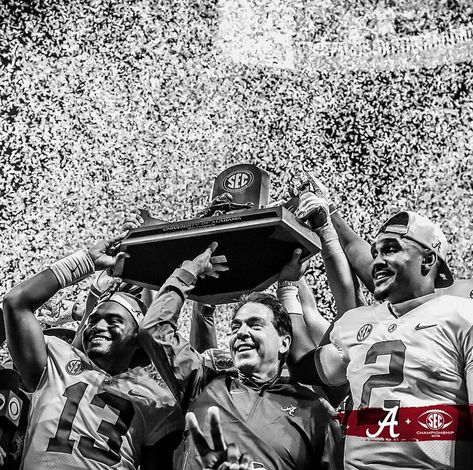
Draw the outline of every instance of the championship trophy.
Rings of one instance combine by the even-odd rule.
[[[218,241],[218,247],[213,255],[213,261],[227,264],[229,269],[217,278],[207,277],[198,280],[190,298],[208,304],[234,303],[242,293],[263,290],[275,282],[282,267],[291,259],[294,249],[302,248],[302,262],[308,259],[320,250],[320,241],[315,233],[292,213],[298,205],[294,198],[286,204],[267,208],[269,197],[269,174],[252,164],[239,164],[225,170],[216,179],[213,187],[210,205],[201,213],[201,217],[177,222],[163,222],[145,215],[145,224],[141,227],[130,231],[121,243],[120,250],[128,253],[131,257],[122,259],[112,273],[130,283],[157,290],[175,269],[186,259],[192,259],[207,248],[214,241]]]

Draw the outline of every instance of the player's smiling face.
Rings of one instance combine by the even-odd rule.
[[[103,357],[118,358],[126,351],[137,346],[137,326],[130,313],[121,305],[112,301],[101,303],[95,311],[88,317],[87,326],[83,333],[83,346],[86,353],[92,360],[96,357]]]
[[[374,297],[378,300],[388,300],[393,303],[397,303],[417,297],[422,279],[422,269],[423,251],[422,247],[415,242],[401,237],[400,235],[388,233],[380,233],[373,244],[371,250],[373,258],[372,271],[371,272],[374,284]]]
[[[287,352],[290,342],[286,341],[285,336],[280,336],[273,323],[274,316],[270,308],[260,303],[248,302],[237,311],[232,320],[231,325],[230,351],[235,365],[240,372],[249,377],[255,378],[261,381],[268,380],[278,373],[280,354]]]

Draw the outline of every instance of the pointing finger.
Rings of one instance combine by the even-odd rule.
[[[218,242],[214,241],[209,246],[206,251],[207,251],[211,254],[215,251],[218,246]]]

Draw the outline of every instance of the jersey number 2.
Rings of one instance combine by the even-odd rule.
[[[401,340],[392,340],[390,341],[384,341],[373,344],[368,351],[365,360],[365,364],[372,364],[376,363],[378,356],[385,355],[390,355],[389,369],[388,373],[372,375],[365,383],[363,387],[360,407],[368,407],[373,388],[392,387],[399,385],[404,381],[404,367],[406,346]],[[400,403],[391,402],[385,404],[388,409]]]
[[[119,463],[121,459],[119,451],[122,443],[122,437],[126,434],[134,415],[133,405],[128,400],[106,392],[102,392],[93,397],[91,404],[103,408],[107,405],[113,410],[119,413],[115,424],[102,420],[96,432],[103,435],[109,447],[108,451],[95,446],[93,437],[81,436],[78,443],[78,451],[86,458],[100,462],[110,466]],[[49,439],[47,451],[71,454],[75,441],[70,438],[73,424],[80,402],[89,384],[83,382],[79,382],[66,388],[63,394],[66,398],[66,402],[60,417],[56,434],[53,438]]]

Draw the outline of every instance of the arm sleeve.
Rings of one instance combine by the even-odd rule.
[[[343,349],[339,333],[340,327],[339,322],[336,321],[330,333],[330,343],[318,347],[314,356],[318,374],[325,384],[330,385],[341,385],[347,382],[346,372],[348,360]]]
[[[155,366],[181,406],[185,409],[188,403],[198,392],[196,388],[203,380],[204,368],[201,356],[177,330],[177,324],[182,305],[195,284],[196,278],[190,272],[179,268],[174,271],[161,288],[150,307],[140,327],[140,341]]]
[[[461,350],[463,362],[464,373],[467,390],[470,410],[473,404],[473,301],[467,300],[465,302],[467,308],[463,310],[462,315],[464,322],[466,325],[459,328]]]
[[[325,442],[321,465],[321,468],[325,470],[343,470],[343,453],[344,449],[343,442],[343,438],[340,424],[336,421],[335,417],[331,417],[326,429]]]
[[[340,423],[337,417],[338,416],[334,408],[324,399],[320,398],[319,400],[321,407],[314,408],[315,414],[311,419],[312,432],[315,439],[312,443],[314,462],[320,464],[316,467],[322,470],[343,470],[343,437]]]
[[[190,333],[190,343],[200,354],[209,349],[217,348],[217,341],[214,322],[214,316],[215,306],[208,305],[197,302],[194,301],[192,311]]]
[[[460,300],[461,304],[460,309],[460,320],[456,330],[458,343],[460,347],[461,360],[461,368],[463,371],[467,394],[471,426],[473,426],[473,300],[468,299],[459,299],[455,296],[450,298]]]
[[[153,412],[149,412],[143,417],[150,425],[148,429],[145,438],[144,446],[152,446],[161,440],[172,434],[178,433],[182,434],[185,427],[185,422],[183,414],[178,407],[167,404],[161,404],[160,408],[154,410],[154,416]]]

